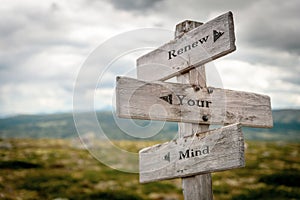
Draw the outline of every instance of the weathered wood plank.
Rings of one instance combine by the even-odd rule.
[[[117,77],[116,97],[117,103],[117,116],[125,118],[161,120],[181,122],[208,124],[231,124],[239,122],[244,126],[257,127],[272,127],[273,123],[271,109],[270,100],[269,96],[252,93],[228,90],[217,88],[200,88],[196,85],[162,82],[158,81],[154,82],[147,82],[125,77]]]
[[[144,183],[154,181],[169,179],[180,177],[185,177],[193,175],[226,170],[245,166],[244,165],[244,140],[240,124],[234,124],[206,132],[188,136],[189,137],[179,138],[166,143],[157,145],[143,149],[139,152],[140,174],[140,182]]]
[[[213,200],[212,181],[211,173],[206,174],[201,174],[193,176],[187,177],[182,178],[182,186],[184,198],[186,200]],[[182,83],[201,86],[199,87],[203,88],[207,88],[206,81],[206,73],[205,66],[201,65],[200,67],[192,69],[185,74],[181,74],[176,77],[178,83]],[[195,123],[184,123],[178,122],[178,138],[185,137],[198,132],[205,132],[209,130],[209,125],[203,125]],[[176,25],[175,38],[180,38],[184,34],[189,31],[203,24],[204,23],[193,21],[185,21]]]
[[[236,49],[235,44],[235,37],[234,32],[233,17],[231,12],[228,12],[192,30],[149,53],[137,59],[137,74],[139,79],[152,81],[153,80],[165,80],[196,67],[234,51]]]

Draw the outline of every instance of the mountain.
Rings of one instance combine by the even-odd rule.
[[[287,109],[285,110],[274,110],[272,114],[273,114],[273,128],[269,129],[251,128],[243,128],[243,130],[245,134],[246,139],[257,140],[268,140],[289,141],[300,141],[300,110],[297,110]]]
[[[166,122],[163,127],[163,122],[154,122],[150,125],[149,121],[141,120],[133,120],[133,123],[126,119],[118,119],[116,122],[111,112],[102,112],[104,111],[96,113],[98,123],[95,123],[90,120],[90,113],[82,113],[78,115],[79,117],[76,124],[80,131],[80,135],[83,136],[93,133],[97,135],[99,131],[99,124],[106,136],[110,139],[119,140],[123,139],[130,140],[137,140],[141,136],[153,140],[168,140],[176,137],[177,127],[177,123]],[[72,113],[67,113],[63,114],[33,115],[22,115],[0,119],[0,138],[74,138],[78,136]],[[249,128],[247,127],[243,128],[246,140],[283,141],[300,141],[300,110],[274,110],[273,113],[274,127],[270,129]],[[152,136],[148,138],[149,134]],[[153,135],[152,133],[157,133]]]
[[[93,124],[91,117],[91,113],[81,113],[77,115],[76,125],[74,124],[73,113],[40,115],[22,115],[1,119],[0,120],[0,138],[73,138],[78,137],[78,135],[76,127],[80,130],[80,136],[84,137],[93,133],[98,135],[99,129],[98,124],[109,139],[119,140],[123,139],[130,140],[138,140],[138,134],[140,133],[135,133],[136,137],[131,134],[132,130],[136,132],[136,127],[140,127],[140,132],[145,126],[149,125],[149,122],[144,120],[134,120],[134,124],[130,123],[127,119],[120,119],[116,122],[112,113],[110,112],[96,112],[97,121]],[[159,133],[149,139],[157,140],[173,138],[177,131],[176,123],[167,123]],[[148,132],[152,130],[157,130],[162,124],[162,122],[153,122],[153,124]]]

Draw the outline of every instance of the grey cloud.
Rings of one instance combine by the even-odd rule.
[[[56,12],[60,10],[60,5],[59,7],[58,3],[53,2],[50,7],[50,8],[52,12]]]
[[[275,66],[285,68],[296,70],[299,66],[299,56],[289,53],[285,51],[281,51],[272,49],[265,49],[260,47],[254,46],[256,47],[250,47],[246,45],[242,44],[237,44],[237,51],[228,56],[232,59],[238,60],[254,64],[262,64]]]
[[[50,4],[48,9],[41,10],[33,9],[25,9],[22,7],[17,7],[14,11],[18,14],[13,14],[9,12],[1,14],[5,17],[0,17],[0,35],[2,39],[0,42],[0,47],[7,49],[19,48],[26,45],[31,47],[36,45],[41,46],[56,45],[60,44],[64,45],[68,44],[72,46],[77,43],[74,41],[72,41],[65,35],[68,31],[68,25],[64,23],[64,18],[60,15],[52,12],[54,6]]]
[[[284,86],[287,83],[291,85],[300,85],[299,79],[300,75],[300,68],[299,64],[300,59],[298,55],[288,53],[288,52],[281,50],[267,49],[261,48],[256,46],[251,48],[247,47],[244,45],[237,45],[238,47],[237,51],[230,55],[229,54],[229,58],[233,60],[238,60],[244,62],[249,63],[254,66],[267,67],[271,67],[277,71],[278,76],[271,81],[281,81]],[[275,89],[271,87],[266,88],[267,92]],[[282,86],[276,90],[282,89]],[[294,90],[289,92],[295,92]],[[269,72],[272,73],[274,72]]]
[[[279,51],[286,51],[295,54],[300,55],[300,40],[298,39],[300,34],[300,19],[299,21],[300,15],[299,9],[300,5],[300,1],[294,0],[289,1],[282,1],[278,2],[274,1],[263,1],[256,4],[255,3],[255,7],[249,9],[244,15],[240,24],[239,23],[242,42],[250,46],[254,46],[260,48],[273,49]]]
[[[82,63],[87,56],[86,48],[89,52],[103,39],[107,39],[109,33],[116,34],[129,28],[145,26],[160,26],[171,30],[171,38],[162,38],[161,33],[147,33],[139,34],[139,47],[157,47],[173,38],[173,32],[176,24],[186,19],[197,20],[205,22],[225,12],[232,10],[234,17],[237,42],[237,51],[223,58],[226,59],[239,60],[259,66],[269,65],[280,72],[289,72],[276,76],[284,83],[293,87],[300,85],[299,78],[300,74],[299,67],[300,44],[298,38],[300,34],[300,14],[298,10],[300,2],[292,0],[286,1],[263,0],[249,1],[231,0],[227,1],[177,0],[127,0],[98,1],[94,0],[79,0],[72,4],[62,1],[48,1],[31,7],[22,2],[18,5],[13,5],[11,10],[1,10],[0,25],[0,82],[2,86],[13,84],[20,84],[42,85],[46,87],[63,90],[71,96],[75,76],[70,65],[76,65],[78,61],[72,62],[73,56],[77,59],[82,56]],[[128,38],[115,41],[118,46],[104,47],[104,53],[95,56],[95,60],[91,61],[92,68],[86,72],[86,76],[82,83],[82,90],[95,88],[96,84],[90,82],[97,74],[97,70],[110,60],[106,60],[114,55],[118,49],[132,43]],[[124,59],[117,62],[108,70],[114,75],[123,75],[134,66],[134,62]],[[98,87],[107,89],[113,86],[115,79],[108,76],[99,83]],[[91,37],[83,35],[90,30]],[[99,32],[93,33],[95,26]],[[60,65],[63,61],[67,61],[64,65]],[[60,52],[55,52],[57,48]],[[270,90],[275,88],[265,88]],[[278,88],[279,93],[282,88]],[[20,102],[24,100],[20,98]]]
[[[282,79],[284,82],[287,82],[292,84],[296,86],[297,86],[297,88],[299,88],[298,86],[300,85],[300,81],[299,76],[300,78],[300,73],[294,74],[295,73],[289,75],[289,76]],[[298,90],[300,93],[300,90],[298,89]]]
[[[116,9],[130,11],[138,11],[143,12],[146,10],[152,9],[154,7],[160,2],[163,0],[110,0],[109,2],[113,3],[112,4]]]
[[[153,13],[158,14],[162,20],[162,23],[170,27],[174,27],[178,23],[186,19],[190,19],[205,22],[216,16],[225,12],[232,11],[234,16],[236,35],[239,42],[251,47],[262,48],[286,51],[295,54],[300,55],[300,40],[298,40],[300,33],[300,14],[299,10],[300,6],[300,1],[296,0],[283,1],[275,0],[266,0],[244,1],[237,0],[223,1],[203,1],[187,0],[183,1],[179,0],[175,0],[171,1],[163,1],[160,5]]]
[[[256,1],[249,1],[231,0],[225,1],[213,0],[209,1],[201,0],[184,0],[186,1],[178,0],[165,0],[158,5],[154,13],[159,15],[162,22],[164,22],[173,27],[179,22],[187,19],[194,20],[202,22],[205,22],[218,15],[230,11],[234,11],[238,10],[241,11],[250,7]]]
[[[29,57],[28,52],[30,51],[32,56],[33,54],[38,52],[43,51],[47,48],[61,46],[68,46],[74,48],[86,48],[89,46],[87,42],[78,41],[70,37],[70,33],[72,32],[74,20],[70,18],[66,12],[66,8],[62,8],[58,3],[53,3],[49,2],[46,6],[35,7],[25,6],[26,4],[15,5],[10,9],[1,12],[0,23],[0,48],[5,49],[7,53],[10,51],[11,55],[23,52],[24,56]],[[81,22],[76,25],[80,25]]]
[[[53,80],[60,81],[65,80],[66,77],[61,77],[58,72],[55,77],[45,75],[43,76],[37,76],[39,70],[44,71],[48,60],[42,60],[39,66],[29,66],[27,63],[36,58],[43,53],[51,54],[50,51],[58,47],[62,48],[65,52],[74,53],[74,49],[82,49],[87,48],[88,44],[72,39],[70,39],[68,34],[70,30],[62,13],[59,13],[61,9],[58,4],[49,2],[49,5],[39,9],[28,7],[24,5],[16,5],[9,10],[1,12],[0,23],[0,49],[0,80],[1,84],[12,82],[39,82]],[[28,66],[37,71],[28,70]],[[52,67],[56,67],[60,66],[59,60],[57,65]]]

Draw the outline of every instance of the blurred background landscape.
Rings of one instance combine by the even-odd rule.
[[[152,199],[159,200],[164,199],[169,200],[183,199],[180,179],[144,184],[139,184],[138,174],[122,172],[111,168],[103,164],[92,156],[79,139],[71,113],[64,114],[38,115],[23,115],[0,119],[0,153],[1,157],[0,164],[0,199],[136,199]],[[213,173],[213,191],[215,199],[299,199],[300,195],[299,181],[300,177],[300,110],[273,110],[274,125],[273,129],[257,129],[243,128],[246,145],[246,167],[244,168]],[[149,139],[145,140],[135,138],[124,133],[117,125],[111,112],[97,112],[99,123],[104,130],[107,136],[115,146],[130,152],[136,153],[142,148],[169,140],[176,137],[177,123],[166,123],[162,131]],[[94,139],[81,134],[85,144]],[[142,126],[149,122],[136,119],[136,123]],[[128,161],[128,165],[132,164]]]
[[[72,113],[65,113],[63,114],[23,115],[0,119],[0,138],[44,138],[73,139],[78,137]],[[273,117],[274,125],[272,129],[252,128],[243,127],[243,132],[245,136],[246,140],[271,141],[300,142],[300,110],[273,110]],[[107,137],[112,140],[140,140],[127,134],[126,134],[117,124],[111,111],[98,111],[96,114],[100,125]],[[146,139],[148,140],[171,140],[176,136],[177,130],[177,123],[167,122],[165,123],[161,131],[154,136]],[[140,126],[145,126],[150,123],[146,120],[134,120]],[[85,112],[82,114],[82,119],[84,119]],[[122,120],[126,123],[127,119]],[[89,137],[87,132],[86,138]],[[127,126],[131,126],[129,122]],[[95,128],[98,124],[94,124]]]

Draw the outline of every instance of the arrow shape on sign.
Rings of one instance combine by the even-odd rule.
[[[213,41],[216,42],[224,33],[225,32],[213,30]]]
[[[159,97],[159,98],[167,102],[172,105],[172,94],[168,94],[170,95]]]
[[[163,158],[163,160],[165,160],[169,162],[170,162],[170,152],[168,152]]]

